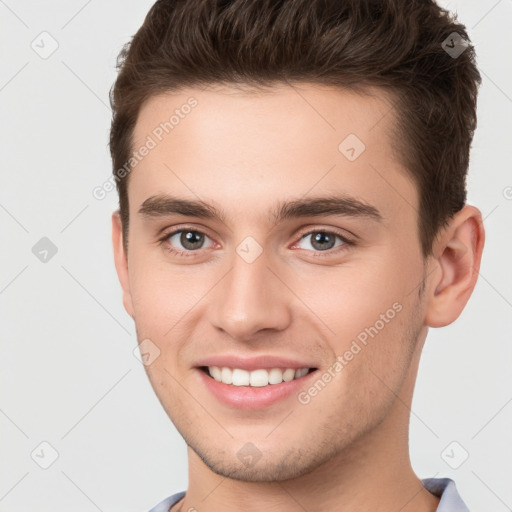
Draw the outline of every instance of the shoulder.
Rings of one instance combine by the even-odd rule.
[[[421,480],[424,486],[429,492],[441,498],[436,512],[470,512],[466,505],[460,496],[455,483],[452,479],[446,478],[429,478]],[[148,512],[168,512],[170,507],[179,501],[185,495],[185,491],[182,491],[165,498]]]
[[[170,496],[159,502],[156,506],[149,510],[149,512],[168,512],[170,507],[176,503],[184,496],[186,491],[181,491]]]
[[[460,496],[455,483],[452,479],[446,478],[429,478],[425,479],[422,479],[422,483],[427,490],[436,496],[440,497],[440,501],[436,512],[470,512],[468,508]]]

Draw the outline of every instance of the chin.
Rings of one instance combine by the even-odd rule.
[[[293,449],[287,453],[281,453],[276,450],[270,450],[268,454],[259,452],[259,458],[244,463],[242,454],[236,453],[228,457],[223,450],[214,453],[210,450],[199,450],[187,443],[208,468],[213,472],[221,476],[235,480],[246,482],[269,482],[284,481],[296,478],[309,473],[322,464],[323,460],[314,457],[310,460],[304,458],[303,452]],[[249,453],[255,448],[250,448],[245,451]]]

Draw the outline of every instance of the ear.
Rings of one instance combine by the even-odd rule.
[[[127,256],[124,249],[123,242],[123,237],[122,224],[119,209],[112,214],[112,240],[115,265],[117,274],[122,288],[123,298],[123,304],[125,309],[130,316],[134,319],[134,312],[132,299],[130,290],[128,269]]]
[[[425,322],[429,327],[440,327],[448,325],[457,319],[470,297],[476,284],[485,238],[485,234],[481,212],[473,206],[466,206],[451,219],[448,226],[444,228],[434,244],[433,254],[435,269],[431,274],[432,278],[429,288],[429,294]]]

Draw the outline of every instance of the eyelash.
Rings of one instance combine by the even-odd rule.
[[[314,257],[328,257],[338,253],[349,249],[355,245],[355,242],[338,232],[334,230],[318,229],[311,229],[300,234],[298,240],[294,245],[309,235],[319,233],[331,235],[334,235],[340,239],[344,243],[340,246],[324,251],[307,251],[312,252]],[[165,250],[174,255],[181,257],[194,257],[199,250],[191,251],[184,251],[176,249],[167,243],[168,239],[175,234],[188,231],[207,236],[208,238],[208,235],[202,231],[195,228],[185,226],[166,233],[162,237],[158,239],[159,243],[164,246]]]

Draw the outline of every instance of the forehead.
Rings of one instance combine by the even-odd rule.
[[[166,192],[231,205],[234,209],[257,210],[290,196],[300,197],[310,193],[347,193],[400,215],[414,216],[417,199],[416,187],[395,153],[395,113],[390,99],[380,90],[373,88],[362,94],[341,89],[310,84],[276,86],[265,90],[241,90],[230,87],[191,88],[152,97],[142,106],[134,131],[134,152],[146,145],[145,157],[139,159],[131,173],[129,191],[130,209],[135,211],[149,196]]]
[[[364,93],[313,84],[297,84],[292,86],[280,85],[258,89],[247,87],[211,86],[205,89],[193,88],[151,96],[142,106],[134,131],[134,142],[140,144],[149,133],[160,141],[172,133],[174,139],[188,138],[192,128],[204,147],[210,140],[233,135],[241,136],[246,134],[257,133],[260,137],[269,134],[276,143],[291,145],[305,135],[311,138],[311,146],[320,138],[337,150],[337,140],[349,131],[371,146],[385,142],[393,143],[392,134],[395,116],[391,98],[383,89],[366,88]],[[244,145],[245,151],[259,147],[256,140],[254,145]],[[286,132],[275,132],[282,128],[287,128]],[[386,135],[391,137],[384,141]]]

